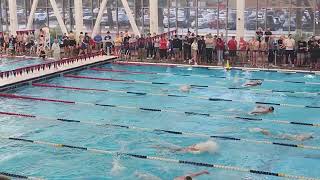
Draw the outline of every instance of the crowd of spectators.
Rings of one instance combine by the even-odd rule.
[[[232,65],[256,67],[282,66],[289,67],[301,67],[320,68],[320,40],[313,36],[309,38],[295,37],[291,34],[287,35],[276,36],[268,29],[264,32],[260,27],[256,32],[255,36],[247,40],[243,37],[238,37],[232,36],[231,38],[225,37],[222,33],[218,35],[208,34],[201,36],[188,31],[187,34],[176,34],[168,36],[167,34],[160,35],[147,33],[146,35],[136,36],[127,31],[112,35],[108,31],[105,37],[99,34],[92,37],[87,33],[82,33],[77,37],[72,31],[62,36],[56,36],[50,41],[46,43],[47,35],[41,28],[38,36],[36,38],[33,32],[25,33],[19,33],[15,36],[4,34],[0,34],[0,50],[1,54],[14,55],[36,55],[43,58],[51,56],[58,60],[62,57],[71,57],[96,51],[102,51],[109,55],[116,55],[126,60],[133,60],[159,62],[186,63],[190,64],[223,65],[228,61]]]

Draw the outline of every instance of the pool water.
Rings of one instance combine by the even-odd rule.
[[[210,139],[217,143],[219,147],[216,153],[195,154],[170,151],[160,147],[185,147],[198,143],[208,141],[206,137],[182,135],[96,125],[93,124],[116,124],[151,129],[157,129],[210,135],[234,137],[244,139],[316,146],[320,144],[320,127],[275,123],[270,120],[319,124],[320,112],[318,108],[305,108],[304,106],[320,106],[320,84],[320,76],[297,73],[291,74],[268,72],[252,72],[236,70],[228,71],[199,68],[147,66],[134,66],[114,64],[108,64],[98,67],[107,71],[88,69],[71,74],[82,77],[106,78],[131,81],[113,81],[67,77],[60,77],[36,83],[68,87],[89,88],[103,90],[112,90],[112,92],[33,86],[27,86],[4,93],[44,98],[74,101],[78,104],[69,104],[19,99],[1,98],[0,111],[37,115],[39,119],[0,115],[0,136],[22,138],[120,152],[231,166],[274,172],[320,178],[320,150],[282,146],[268,144],[218,139]],[[277,177],[201,167],[158,161],[139,159],[121,156],[115,156],[70,149],[59,148],[4,139],[0,139],[0,169],[3,171],[48,179],[122,179],[126,180],[137,179],[141,176],[147,176],[147,179],[169,179],[186,174],[207,169],[211,174],[195,178],[201,180],[268,179],[282,179]],[[250,128],[264,128],[275,134],[299,134],[312,133],[313,139],[301,141],[284,140],[249,131]],[[293,105],[304,105],[299,107],[283,106],[275,106],[275,113],[259,116],[247,115],[257,105],[252,102],[268,102]],[[256,78],[277,81],[264,81],[261,87],[254,87],[250,90],[226,89],[230,87],[239,87],[250,78]],[[213,86],[209,88],[193,87],[189,93],[179,92],[180,84]],[[234,116],[261,118],[267,121],[247,121],[227,117]],[[51,120],[57,118],[79,120],[86,123],[68,123]],[[210,101],[199,97],[207,97],[229,99],[235,101]],[[190,115],[181,112],[194,112],[213,115],[217,118],[200,115]],[[139,110],[132,107],[167,110],[163,112]],[[294,91],[303,93],[292,93],[270,92],[262,90]],[[115,105],[120,108],[96,106],[92,104],[104,104]],[[309,82],[314,84],[291,83],[283,81]],[[133,92],[148,93],[138,95],[123,92]],[[160,82],[169,84],[152,84],[144,82]],[[184,96],[180,97],[167,96],[168,94]],[[122,72],[110,72],[110,69],[117,70]]]
[[[20,57],[22,58],[0,58],[0,72],[3,71],[15,70],[16,69],[29,66],[40,64],[44,62],[46,62],[41,59],[39,58],[27,58],[29,57],[24,58]],[[47,62],[49,61],[45,61]]]

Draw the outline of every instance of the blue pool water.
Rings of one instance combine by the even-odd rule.
[[[2,71],[6,71],[13,70],[19,68],[30,66],[43,63],[44,61],[42,59],[38,58],[0,58],[0,72]]]
[[[161,73],[159,74],[133,74],[122,72],[111,72],[95,71],[90,69],[77,72],[72,75],[82,76],[151,82],[165,82],[171,84],[163,85],[141,83],[117,82],[61,77],[39,82],[45,84],[83,88],[107,89],[119,92],[82,91],[69,89],[28,86],[6,92],[19,95],[90,103],[109,104],[130,107],[138,107],[185,112],[209,113],[219,118],[213,118],[202,116],[186,115],[182,113],[142,111],[137,109],[94,106],[87,104],[66,104],[17,99],[1,98],[0,111],[35,115],[41,117],[72,119],[100,124],[110,123],[152,129],[160,129],[210,135],[227,136],[260,141],[265,141],[320,146],[320,127],[273,123],[269,120],[301,122],[319,124],[320,110],[315,108],[275,106],[275,113],[254,117],[270,121],[247,121],[218,116],[232,116],[253,117],[247,114],[256,106],[253,102],[257,101],[284,104],[312,106],[320,106],[320,95],[312,94],[320,91],[320,84],[302,84],[279,81],[299,81],[316,83],[320,82],[319,76],[303,74],[289,74],[269,72],[259,72],[212,70],[201,68],[158,67],[152,66],[128,66],[113,64],[107,64],[99,67],[118,70]],[[179,153],[155,148],[159,146],[184,147],[201,142],[206,142],[208,138],[143,131],[81,123],[66,123],[43,118],[35,119],[1,115],[0,122],[0,130],[1,136],[19,137],[28,139],[121,152],[231,166],[296,175],[300,175],[320,178],[320,150],[316,150],[254,143],[250,142],[213,139],[219,146],[217,153],[205,153],[201,154]],[[99,154],[89,152],[0,139],[0,167],[1,171],[51,179],[139,179],[136,175],[147,174],[165,180],[193,172],[208,170],[211,174],[201,176],[195,179],[203,180],[266,179],[280,179],[282,178],[218,169],[213,169],[188,165]],[[303,142],[278,139],[249,131],[249,128],[260,128],[267,129],[276,134],[295,134],[312,133],[314,138]],[[278,81],[265,81],[261,87],[253,87],[257,90],[232,90],[225,87],[240,87],[245,82],[245,78],[258,78]],[[181,93],[177,84],[209,85],[217,88],[192,88],[190,93]],[[196,98],[202,96],[237,100],[233,102],[217,102]],[[289,93],[277,93],[267,92],[262,90],[286,90],[304,92],[299,94]],[[122,93],[127,91],[148,93],[146,96]],[[183,95],[188,97],[170,97],[165,94]],[[211,75],[225,78],[204,77],[200,75]]]

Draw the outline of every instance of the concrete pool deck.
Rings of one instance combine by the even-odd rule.
[[[64,59],[57,61],[40,64],[26,67],[20,68],[14,70],[2,72],[0,74],[0,89],[4,89],[9,86],[13,86],[20,83],[25,82],[43,77],[56,74],[83,67],[84,66],[92,65],[110,61],[116,59],[116,56],[96,55],[97,56],[85,57],[78,57],[70,59]]]

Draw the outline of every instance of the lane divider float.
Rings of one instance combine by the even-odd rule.
[[[109,68],[90,68],[90,70],[97,71],[102,71],[114,73],[118,73],[137,74],[151,74],[169,76],[167,75],[180,76],[185,76],[185,77],[189,76],[193,77],[212,78],[222,79],[226,79],[229,77],[223,76],[208,75],[192,74],[187,74],[171,73],[167,73],[149,72],[141,72],[122,70],[116,70]],[[281,80],[264,79],[260,78],[259,79],[249,78],[245,78],[237,77],[237,79],[246,80],[259,80],[269,82],[275,82],[290,83],[301,84],[320,85],[320,82],[313,82],[299,81]]]
[[[111,64],[130,66],[153,66],[181,68],[188,68],[192,67],[193,68],[197,68],[209,70],[223,70],[226,68],[219,66],[205,66],[201,65],[193,66],[195,65],[178,64],[158,63],[135,62],[122,61],[115,61]],[[276,72],[284,74],[304,74],[319,75],[319,71],[307,71],[295,70],[275,69],[269,69],[253,68],[233,67],[230,69],[235,70],[245,71],[252,72]]]
[[[101,126],[106,127],[113,127],[125,129],[129,129],[140,132],[146,132],[161,133],[179,135],[185,135],[191,137],[197,137],[210,138],[218,140],[229,140],[233,141],[250,143],[257,144],[264,144],[281,146],[288,147],[300,148],[305,149],[320,150],[320,146],[311,146],[300,144],[295,144],[279,142],[275,142],[263,140],[257,140],[242,138],[235,137],[222,135],[210,135],[199,133],[193,133],[174,130],[157,129],[132,126],[119,124],[106,123],[102,124],[86,121],[82,121],[74,119],[57,118],[38,116],[27,114],[16,113],[10,112],[0,112],[0,114],[10,116],[14,116],[22,118],[32,118],[41,120],[43,119],[47,120],[64,122],[69,123],[77,123],[93,125],[101,127]]]
[[[292,175],[284,173],[276,172],[272,172],[253,169],[244,168],[240,167],[223,165],[219,164],[215,164],[202,162],[198,162],[186,160],[180,160],[171,158],[152,156],[143,155],[139,154],[128,153],[126,152],[112,151],[100,149],[85,147],[73,145],[63,144],[44,141],[34,140],[21,138],[11,137],[0,137],[0,138],[12,141],[17,141],[21,143],[28,143],[35,144],[57,148],[63,148],[73,150],[83,151],[87,152],[94,153],[109,155],[114,155],[118,156],[134,158],[134,159],[147,160],[158,161],[170,163],[174,163],[202,167],[217,169],[220,169],[228,171],[233,171],[249,173],[258,175],[273,176],[287,178],[292,179],[315,180],[320,180],[320,178],[316,178],[303,176]]]
[[[8,178],[21,179],[37,180],[42,180],[42,179],[37,177],[33,177],[22,175],[15,174],[6,172],[4,172],[0,170],[0,176],[8,177]],[[0,178],[1,180],[1,177]]]
[[[279,93],[283,94],[284,93],[295,94],[299,94],[312,95],[316,96],[320,95],[320,93],[314,92],[296,91],[286,90],[282,90],[264,89],[251,88],[243,87],[228,87],[212,85],[209,86],[205,85],[190,85],[196,88],[205,88],[214,89],[212,88],[218,89],[237,90],[249,91],[253,91],[259,93]],[[105,69],[101,68],[90,68],[90,69],[99,71],[116,72],[122,72],[134,74],[158,74],[160,73],[142,72],[129,71],[121,70]],[[174,85],[178,86],[183,84],[172,84],[170,85]],[[69,77],[69,75],[68,75],[65,77]],[[185,75],[180,75],[183,76],[187,76]],[[167,73],[163,73],[164,75]],[[201,76],[200,74],[199,76]],[[98,80],[97,78],[96,80]]]
[[[278,103],[264,102],[259,102],[244,100],[239,100],[225,99],[217,97],[205,97],[197,96],[195,97],[211,101],[217,101],[234,102],[247,103],[262,104],[269,105],[282,106],[300,108],[316,108],[320,109],[320,106],[307,105],[293,104],[289,104],[281,103],[283,104]],[[184,85],[182,84],[172,84],[164,82],[151,82],[145,81],[127,80],[117,79],[103,78],[99,78],[86,76],[68,75],[64,75],[64,77],[82,79],[86,79],[102,81],[124,82],[129,83],[141,83],[146,84],[165,85]],[[203,88],[207,88],[210,86],[198,85],[190,85],[192,87]]]
[[[225,118],[239,120],[259,122],[268,122],[278,124],[287,124],[303,126],[316,127],[320,127],[320,124],[301,122],[290,121],[282,120],[272,120],[257,118],[245,117],[237,116],[217,115],[213,114],[196,112],[188,111],[180,111],[163,109],[149,108],[145,107],[125,106],[121,105],[105,104],[93,103],[85,102],[81,102],[62,100],[55,99],[41,98],[28,96],[24,96],[12,94],[8,94],[0,93],[0,97],[15,99],[21,99],[37,101],[48,102],[57,103],[70,104],[74,104],[92,106],[97,106],[110,108],[131,109],[143,111],[154,112],[161,112],[178,114],[187,115],[191,115],[207,117],[208,118],[218,120],[222,120],[219,118]]]

